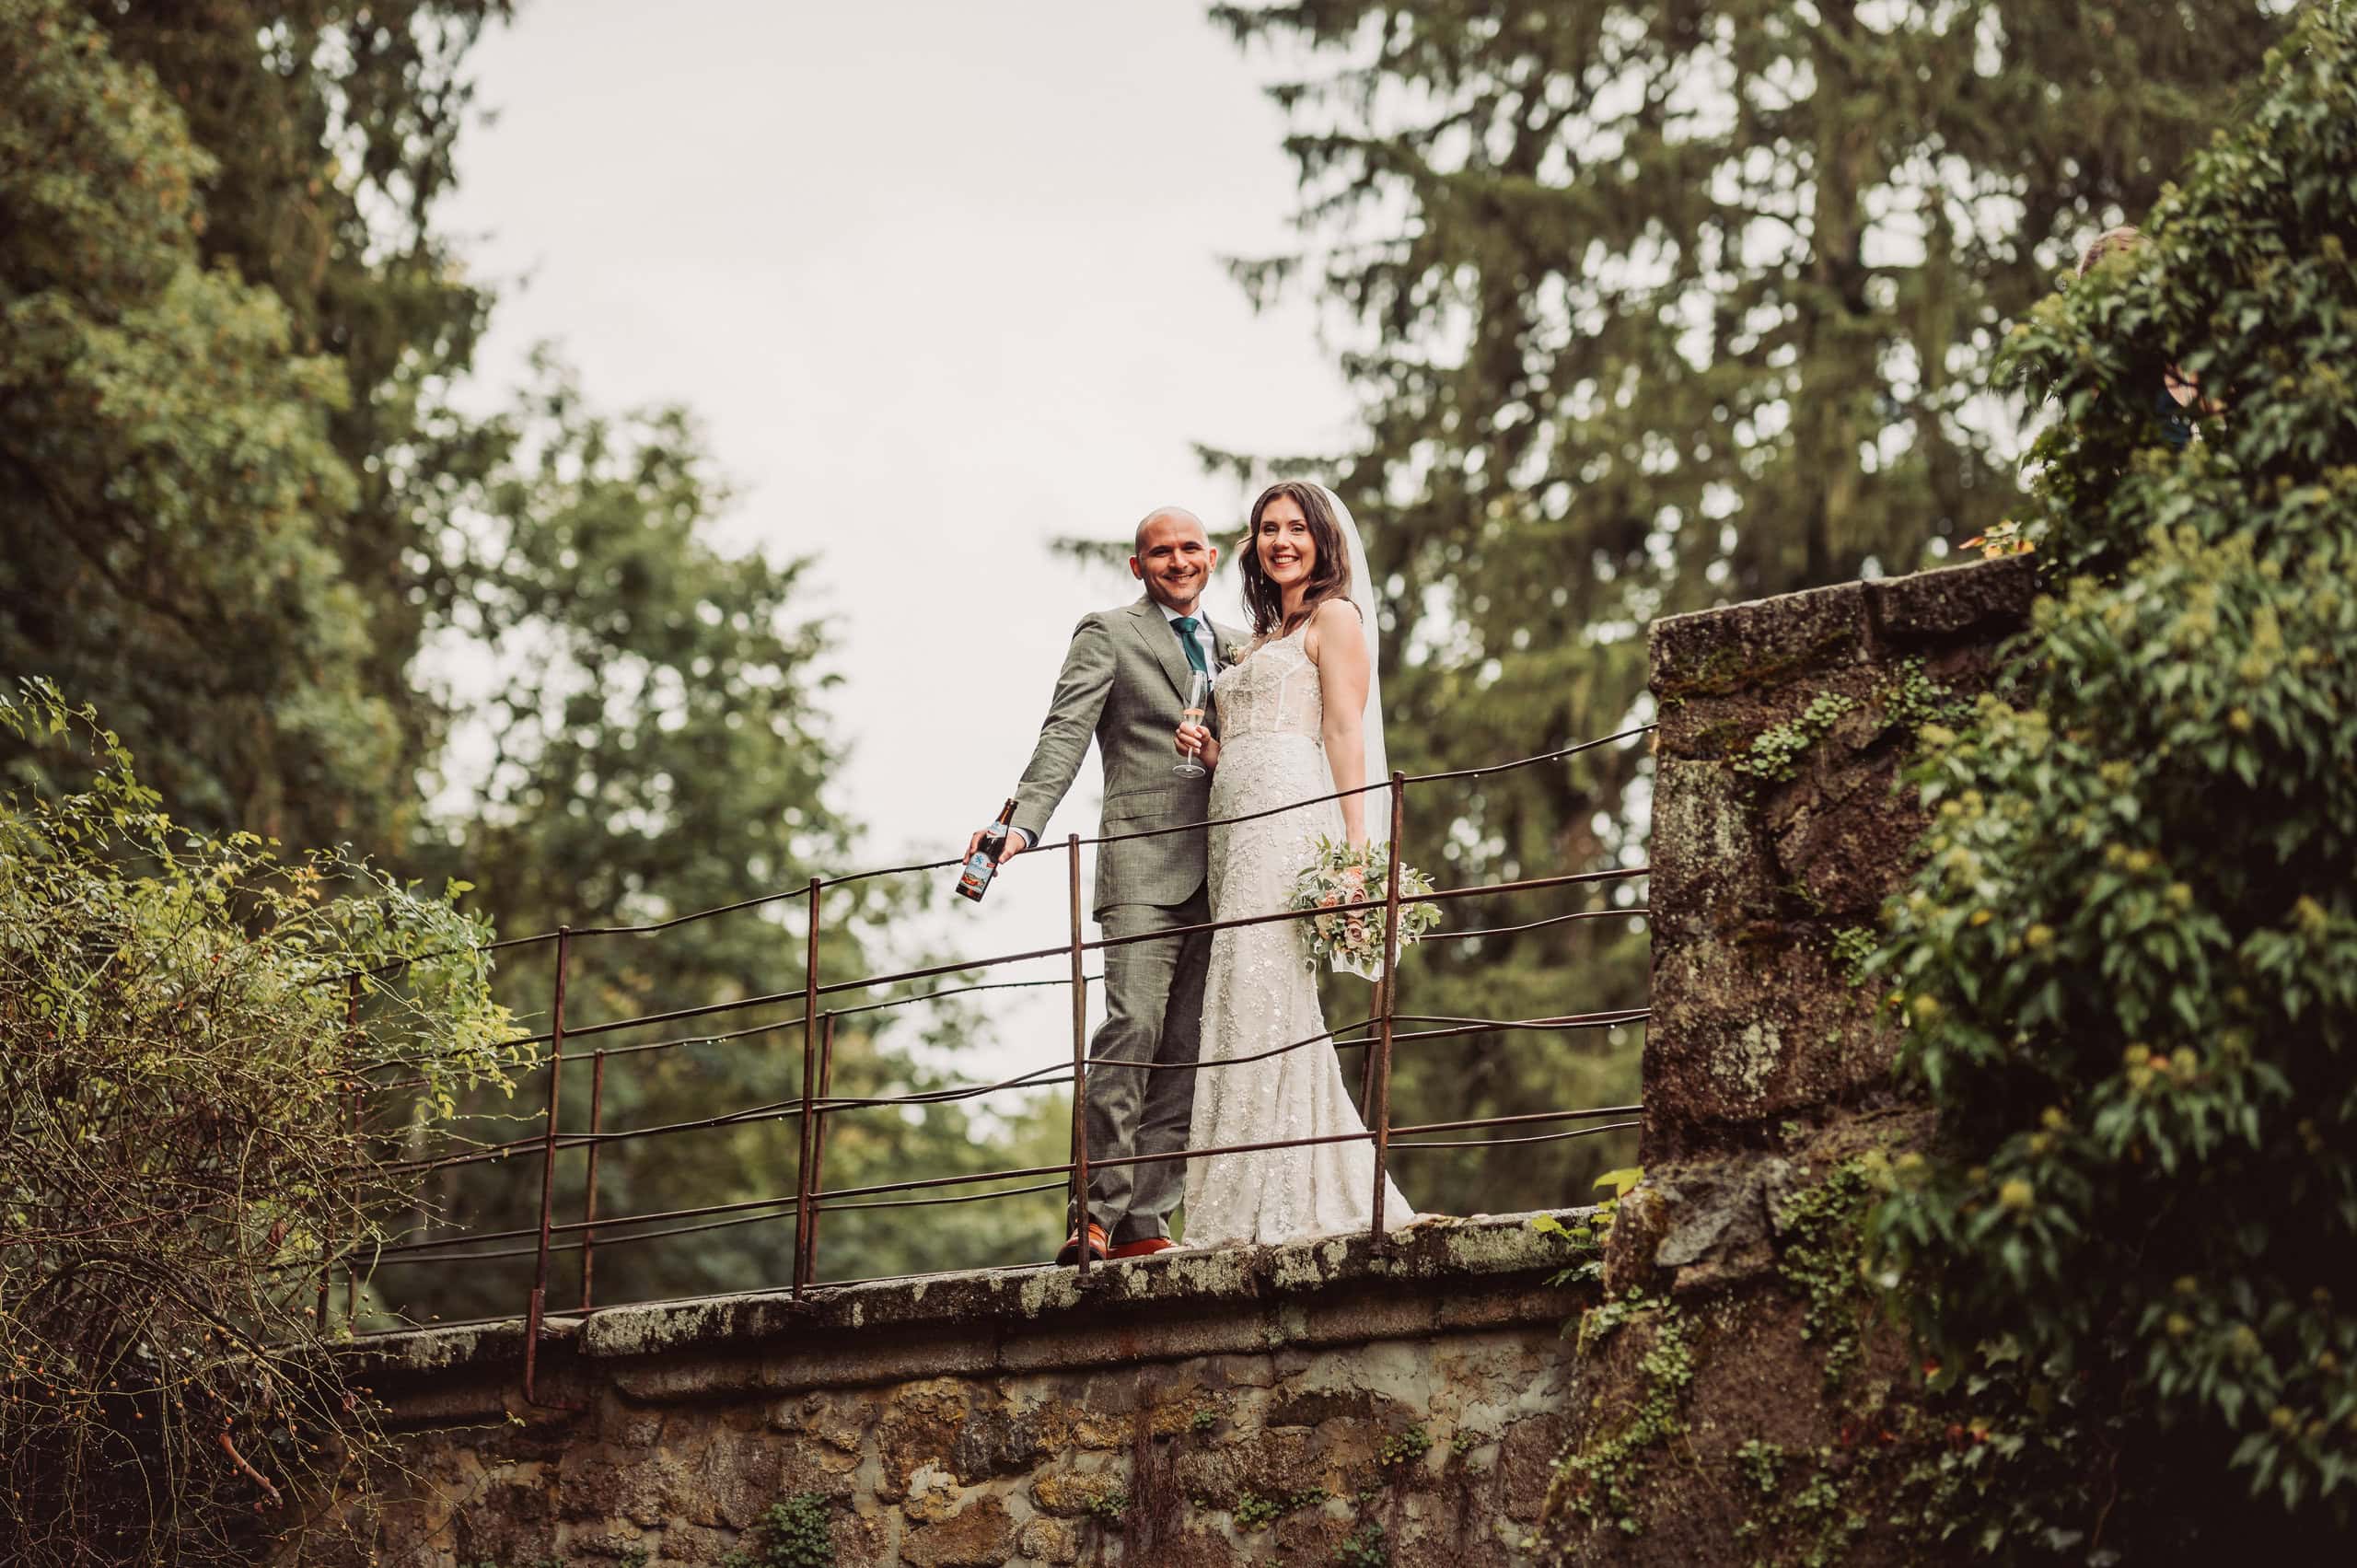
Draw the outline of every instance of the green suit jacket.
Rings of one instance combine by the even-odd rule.
[[[1174,741],[1190,669],[1178,636],[1150,597],[1131,605],[1090,613],[1076,627],[1038,742],[1016,791],[1017,809],[1012,822],[1039,845],[1052,812],[1069,791],[1093,738],[1100,752],[1105,788],[1100,836],[1202,822],[1208,815],[1209,779],[1178,776]],[[1099,847],[1092,907],[1098,912],[1121,903],[1177,905],[1191,898],[1206,878],[1206,831],[1199,825],[1191,830]],[[1222,655],[1246,634],[1213,621],[1212,633]]]

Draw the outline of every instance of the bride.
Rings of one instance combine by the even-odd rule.
[[[1274,912],[1286,908],[1297,874],[1312,861],[1320,836],[1367,843],[1368,795],[1316,800],[1385,777],[1373,587],[1355,524],[1339,500],[1320,486],[1290,481],[1271,485],[1254,505],[1241,568],[1255,638],[1239,662],[1220,673],[1214,691],[1222,734],[1182,726],[1177,743],[1213,771],[1209,809],[1214,822],[1310,799],[1315,804],[1209,830],[1209,893],[1214,921]],[[1202,1148],[1364,1132],[1325,1027],[1301,922],[1273,922],[1216,932],[1211,950],[1189,1146]],[[1363,1138],[1189,1160],[1184,1203],[1186,1244],[1271,1243],[1369,1228],[1376,1178],[1372,1144]],[[1385,1225],[1404,1226],[1418,1217],[1386,1177]]]

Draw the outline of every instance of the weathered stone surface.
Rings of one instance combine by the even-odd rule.
[[[1662,707],[1653,851],[1654,1016],[1645,1044],[1643,1160],[1654,1170],[1728,1144],[1761,1145],[1784,1123],[1886,1101],[1896,1038],[1832,953],[1843,928],[1873,925],[1880,903],[1905,875],[1922,814],[1895,784],[1910,734],[1894,719],[1894,697],[1910,659],[1961,699],[1987,684],[1994,645],[2026,620],[2035,577],[2021,562],[2003,562],[1840,587],[1660,621],[1652,629],[1653,687]],[[1781,732],[1788,778],[1739,770],[1760,735]],[[1642,1274],[1621,1257],[1622,1276]]]
[[[911,1477],[921,1467],[933,1466],[946,1474],[953,1470],[952,1454],[968,1418],[972,1388],[956,1379],[937,1378],[903,1386],[889,1398],[877,1434],[882,1472],[877,1489],[878,1497],[894,1501],[909,1493]]]
[[[2036,563],[2028,557],[2014,557],[1861,584],[1878,641],[1887,646],[1912,652],[1916,645],[1945,640],[1968,641],[1982,647],[1992,646],[2026,623],[2037,591]]]
[[[1068,1517],[1078,1516],[1124,1489],[1120,1474],[1109,1470],[1084,1473],[1066,1470],[1050,1470],[1032,1480],[1028,1493],[1033,1505],[1046,1515]]]
[[[1325,1447],[1315,1432],[1296,1426],[1262,1431],[1213,1447],[1188,1450],[1176,1462],[1179,1485],[1186,1495],[1218,1508],[1234,1508],[1247,1493],[1263,1499],[1282,1499],[1339,1481],[1329,1466]]]
[[[1788,681],[1807,673],[1859,663],[1868,656],[1870,636],[1864,585],[1849,584],[1656,621],[1649,630],[1650,679],[1656,693],[1666,696],[1716,694],[1766,683]]]
[[[1775,919],[1780,909],[1770,851],[1756,813],[1750,783],[1719,762],[1664,757],[1657,763],[1653,830],[1651,922],[1657,939],[1666,933],[1691,935]]]
[[[900,1557],[913,1568],[986,1568],[1007,1562],[1015,1551],[1016,1528],[1001,1499],[985,1495],[958,1513],[942,1521],[917,1525],[903,1534]]]
[[[721,1564],[732,1551],[738,1550],[737,1533],[678,1521],[666,1527],[661,1539],[661,1559],[664,1562],[700,1565]],[[515,1559],[485,1559],[504,1562]]]
[[[1775,1257],[1771,1236],[1775,1208],[1795,1186],[1797,1176],[1790,1161],[1775,1156],[1738,1156],[1729,1159],[1679,1166],[1661,1182],[1655,1193],[1666,1211],[1666,1222],[1654,1257],[1657,1268],[1678,1270],[1677,1288],[1691,1290],[1770,1268]]]
[[[1550,1414],[1527,1418],[1508,1427],[1501,1438],[1497,1467],[1500,1497],[1505,1515],[1515,1521],[1529,1522],[1538,1519],[1553,1479],[1555,1460],[1562,1450],[1569,1423],[1562,1415]]]
[[[1062,1565],[1076,1563],[1079,1560],[1080,1545],[1078,1528],[1067,1520],[1039,1516],[1028,1522],[1018,1530],[1016,1550],[1020,1558],[1039,1563]]]
[[[1336,1418],[1369,1419],[1390,1412],[1397,1402],[1377,1391],[1363,1388],[1283,1390],[1269,1400],[1261,1419],[1268,1427],[1313,1426]]]

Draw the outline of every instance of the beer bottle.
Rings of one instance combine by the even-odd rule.
[[[1018,801],[1011,796],[1005,803],[996,819],[983,830],[981,838],[963,866],[957,890],[960,895],[976,901],[981,900],[993,878],[1000,854],[1004,846]]]

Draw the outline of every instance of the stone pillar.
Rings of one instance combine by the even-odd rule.
[[[1606,1250],[1607,1303],[1585,1314],[1574,1356],[1574,1425],[1556,1466],[1538,1553],[1547,1563],[1725,1565],[1805,1560],[1897,1564],[1937,1559],[1903,1524],[1903,1480],[1942,1440],[1922,1409],[1922,1368],[1860,1279],[1860,1217],[1875,1198],[1878,1167],[1928,1132],[1928,1113],[1906,1102],[1889,1074],[1898,1036],[1874,1005],[1883,988],[1852,981],[1852,960],[1873,947],[1880,902],[1906,880],[1924,815],[1898,780],[1922,724],[1953,716],[1992,679],[1998,648],[2026,622],[2035,586],[2028,562],[2014,560],[1829,588],[1666,620],[1651,629],[1651,685],[1659,707],[1652,858],[1653,1013],[1643,1067],[1644,1180],[1621,1201]]]
[[[1922,814],[1895,784],[1917,726],[1986,687],[1996,645],[2025,623],[2034,585],[2026,560],[2015,559],[1806,592],[1661,621],[1651,629],[1650,683],[1659,709],[1652,861],[1653,1012],[1643,1064],[1643,1158],[1649,1167],[1790,1142],[1786,1130],[1886,1098],[1893,1036],[1870,1017],[1870,998],[1849,981],[1843,933],[1874,931],[1880,901],[1905,877]]]

